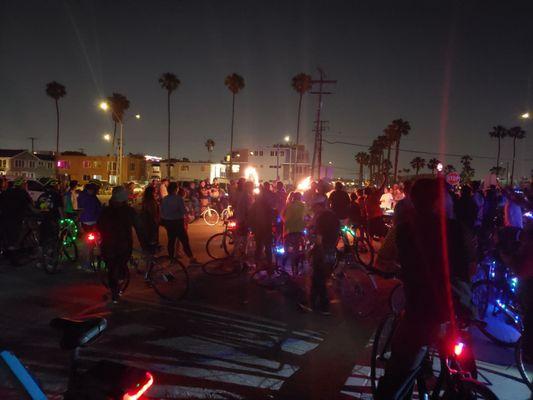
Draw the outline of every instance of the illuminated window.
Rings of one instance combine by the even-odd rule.
[[[70,169],[70,162],[67,160],[58,160],[57,163],[57,167],[60,169]]]
[[[93,168],[101,168],[102,164],[100,161],[93,161]]]
[[[83,168],[87,169],[90,168],[91,168],[92,162],[90,161],[83,161]]]

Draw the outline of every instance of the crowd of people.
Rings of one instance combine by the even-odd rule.
[[[406,302],[404,315],[393,339],[392,357],[378,390],[378,398],[388,399],[420,361],[425,348],[433,341],[441,324],[456,316],[468,318],[474,313],[469,291],[471,278],[490,241],[498,238],[506,264],[520,277],[523,295],[525,348],[531,356],[533,305],[532,224],[524,225],[524,212],[533,209],[528,194],[519,189],[491,187],[482,188],[479,182],[461,185],[459,189],[438,178],[404,182],[387,187],[386,176],[380,185],[347,191],[340,181],[333,186],[325,180],[311,183],[307,191],[290,190],[282,182],[255,184],[242,178],[228,183],[226,192],[215,179],[211,184],[205,181],[179,185],[166,179],[152,182],[145,188],[139,203],[128,185],[113,188],[109,204],[103,207],[98,198],[98,184],[90,181],[81,191],[77,191],[77,182],[72,182],[62,190],[57,180],[52,179],[45,183],[45,192],[35,205],[24,188],[24,180],[18,179],[8,184],[4,179],[0,186],[0,209],[5,240],[8,249],[16,247],[20,226],[28,211],[38,209],[47,214],[50,220],[77,214],[82,228],[87,231],[97,228],[102,239],[102,255],[108,266],[113,301],[118,301],[118,282],[120,272],[131,256],[133,242],[132,231],[136,229],[140,244],[147,249],[155,249],[159,243],[159,225],[167,231],[167,252],[171,260],[177,257],[175,242],[179,241],[190,263],[197,263],[190,246],[185,215],[192,209],[196,213],[209,204],[224,208],[229,204],[233,207],[236,224],[236,247],[253,231],[256,246],[254,256],[256,269],[273,270],[273,244],[282,243],[286,248],[298,242],[306,232],[313,232],[314,245],[310,253],[311,283],[308,299],[300,299],[299,308],[305,311],[314,310],[326,315],[330,313],[326,281],[331,277],[341,225],[361,227],[372,241],[379,240],[381,244],[376,263],[377,268],[401,270]],[[392,215],[392,226],[385,223],[386,217]]]

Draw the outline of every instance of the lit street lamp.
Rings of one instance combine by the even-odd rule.
[[[530,113],[528,112],[526,112],[522,114],[521,117],[523,119],[529,119],[530,117]]]
[[[118,143],[118,150],[116,166],[117,184],[121,184],[122,178],[123,151],[123,144],[124,126],[124,122],[128,119],[120,118],[109,105],[106,101],[99,102],[99,108],[104,111],[111,110],[119,124],[120,128]],[[108,134],[104,135],[104,140],[109,141],[112,137]],[[141,118],[141,114],[136,114],[130,118],[134,117],[138,120]]]
[[[111,140],[111,135],[108,133],[107,133],[103,135],[103,139],[108,142],[112,141]]]

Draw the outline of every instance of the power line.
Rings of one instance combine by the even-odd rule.
[[[401,149],[398,151],[409,153],[419,154],[434,155],[438,156],[442,155],[452,157],[456,157],[461,158],[466,154],[446,153],[432,152],[426,151],[407,149]],[[367,144],[360,144],[351,142],[339,141],[332,141],[325,139],[322,140],[329,144],[340,144],[353,146],[360,147],[368,149],[371,146]],[[469,154],[472,158],[496,160],[496,157],[492,156],[474,155]],[[522,161],[533,161],[533,159],[522,159]],[[500,158],[500,160],[504,160],[506,158]]]

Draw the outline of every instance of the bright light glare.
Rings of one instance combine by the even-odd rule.
[[[111,142],[111,135],[109,134],[104,134],[103,137],[104,140],[109,142],[110,140]]]
[[[253,193],[255,194],[259,194],[260,192],[260,191],[259,187],[257,187],[253,189]]]
[[[309,190],[311,186],[311,178],[310,176],[305,178],[297,185],[297,191],[299,191],[301,192]]]
[[[94,241],[96,237],[94,233],[89,233],[87,237],[88,240],[90,241]]]
[[[109,108],[109,106],[107,102],[103,101],[99,104],[99,106],[102,110],[107,111]]]
[[[140,114],[136,114],[135,117],[136,119],[140,119],[141,117],[141,115]]]
[[[442,163],[438,163],[437,167],[437,171],[442,172],[443,168],[443,164]]]
[[[457,357],[461,356],[462,353],[464,348],[464,343],[460,342],[459,342],[455,344],[454,349],[454,353]]]
[[[530,113],[528,112],[526,112],[522,114],[521,117],[523,119],[529,119],[530,117]]]
[[[290,140],[290,136],[286,135],[288,136],[285,136],[284,140],[286,141],[284,142],[289,142]]]
[[[250,167],[250,166],[245,169],[244,176],[245,179],[253,182],[254,183],[254,187],[258,187],[259,185],[259,179],[257,171],[254,167]]]
[[[530,211],[529,211],[525,213],[524,212],[523,216],[530,219],[533,219],[533,213]]]

